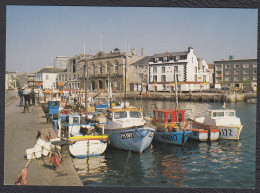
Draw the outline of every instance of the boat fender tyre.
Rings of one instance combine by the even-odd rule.
[[[150,130],[149,130],[145,133],[144,134],[140,132],[140,131],[137,127],[136,131],[141,135],[139,136],[146,137],[150,132]]]

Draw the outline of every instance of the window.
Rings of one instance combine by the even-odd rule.
[[[233,112],[227,112],[226,115],[232,117],[236,116],[235,115],[235,113]]]
[[[253,63],[253,67],[257,67],[257,63]]]
[[[46,80],[49,80],[49,75],[46,75]]]
[[[73,120],[73,124],[79,124],[79,117],[74,117]]]
[[[231,74],[230,70],[226,70],[228,71],[225,71],[225,75],[230,75]]]
[[[182,114],[180,113],[179,112],[178,117],[179,118],[178,122],[182,122]]]
[[[155,62],[156,64],[159,60],[159,58],[155,58]]]
[[[195,73],[197,73],[197,67],[195,67]]]
[[[162,121],[164,124],[165,117],[165,113],[162,113]]]
[[[178,72],[178,66],[174,66],[174,70],[177,74]]]
[[[257,70],[253,70],[253,74],[257,74]]]
[[[171,114],[168,114],[168,123],[172,122],[171,121]]]
[[[243,64],[243,68],[249,68],[249,64]]]
[[[155,119],[157,122],[158,118],[158,112],[155,112],[154,116],[155,114]]]
[[[165,73],[165,67],[162,67],[162,73]]]
[[[159,116],[158,119],[161,123],[161,112],[159,112]]]
[[[213,112],[213,117],[224,117],[224,112]]]
[[[166,76],[164,75],[161,76],[161,81],[164,82],[166,81]]]
[[[243,79],[243,81],[245,81],[249,80],[249,76],[244,76]]]
[[[243,74],[249,74],[249,70],[243,70]]]
[[[230,66],[231,65],[227,64],[225,66],[226,69],[230,68]]]
[[[137,65],[134,65],[134,68],[137,69]]]
[[[157,67],[153,67],[153,73],[156,74],[157,72]]]
[[[101,77],[103,73],[102,68],[102,64],[99,64],[99,69]]]
[[[118,80],[115,80],[114,83],[115,88],[118,88],[119,87]]]
[[[92,63],[92,75],[95,75],[95,65],[96,64]]]
[[[222,69],[222,65],[216,65],[216,69],[217,71],[221,71]]]
[[[127,116],[127,112],[123,111],[121,112],[115,112],[114,114],[114,118],[117,119],[126,118]]]
[[[167,61],[167,57],[164,57],[163,60],[165,63]]]
[[[153,77],[153,82],[157,82],[157,76],[155,74]]]
[[[256,81],[257,80],[257,76],[253,76],[253,80]]]
[[[118,62],[116,62],[115,65],[115,74],[118,74],[119,68]]]
[[[139,65],[139,69],[143,69],[143,65]]]
[[[225,81],[230,81],[230,77],[225,77]]]
[[[235,71],[234,72],[235,76],[236,75],[240,74],[240,72],[241,71],[237,70]]]
[[[130,113],[130,117],[133,118],[142,118],[142,116],[141,112],[138,111],[134,112],[136,111],[131,111]]]
[[[234,81],[239,81],[239,77],[235,76],[234,79]]]
[[[234,64],[234,68],[239,68],[240,67],[239,64]]]
[[[111,64],[107,63],[106,68],[106,74],[109,74],[109,65]]]

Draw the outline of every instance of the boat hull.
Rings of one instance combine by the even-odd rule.
[[[219,138],[222,139],[228,139],[235,140],[239,140],[241,131],[242,131],[243,126],[242,125],[240,126],[235,127],[237,126],[230,127],[232,126],[216,126],[216,128],[220,130],[220,134]]]
[[[88,157],[92,156],[101,155],[106,150],[107,146],[107,142],[100,140],[79,140],[74,143],[70,145],[69,146],[69,150],[72,156],[77,157]]]
[[[177,132],[155,132],[154,139],[156,141],[163,143],[165,143],[177,145],[183,145],[188,139],[192,132],[193,131],[179,131]]]
[[[150,146],[154,136],[154,129],[149,127],[135,127],[137,128],[121,129],[115,129],[117,130],[109,129],[105,129],[105,134],[109,134],[109,138],[111,146],[119,149],[126,150],[134,152],[141,153]]]
[[[201,141],[215,141],[219,139],[219,130],[215,129],[211,129],[209,135],[209,131],[205,129],[191,129],[192,132],[190,136],[188,137],[191,139]]]

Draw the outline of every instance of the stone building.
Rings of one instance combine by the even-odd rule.
[[[20,87],[28,87],[32,88],[35,87],[35,73],[19,73],[17,76],[17,81],[20,83],[18,83]]]
[[[67,65],[69,64],[69,61],[71,57],[61,56],[57,56],[56,58],[55,56],[54,63],[54,68],[62,69],[63,70],[67,69]]]
[[[65,83],[65,89],[77,90],[78,89],[84,90],[85,86],[85,80],[84,75],[85,77],[84,70],[84,66],[86,62],[86,60],[92,55],[83,54],[79,54],[69,59],[69,62],[67,68],[67,72],[63,71],[61,74],[61,78],[60,76],[58,81],[62,83],[66,79]],[[67,76],[67,80],[65,77]],[[62,78],[63,75],[64,78]]]
[[[19,87],[19,81],[18,83],[17,77],[18,73],[16,72],[10,72],[6,71],[5,74],[5,88],[8,89],[13,89]]]
[[[143,58],[145,56],[137,56],[135,49],[131,49],[131,54],[127,54],[123,52],[116,48],[112,51],[108,53],[100,51],[94,56],[88,59],[87,58],[88,74],[88,88],[92,91],[100,91],[107,92],[108,88],[108,82],[110,81],[113,92],[123,92],[125,89],[125,72],[126,74],[126,91],[129,92],[130,90],[130,81],[132,77],[131,75],[132,73],[130,69],[130,65],[135,62]],[[144,53],[144,50],[141,52]]]
[[[231,88],[238,88],[242,89],[245,87],[250,87],[256,90],[257,84],[257,59],[233,59],[233,57],[230,57],[229,60],[224,60],[214,61],[215,67],[215,76],[214,80],[216,85],[221,85],[222,87]]]

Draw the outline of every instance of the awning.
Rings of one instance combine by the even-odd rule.
[[[63,86],[65,84],[63,83],[57,83],[58,86]]]

